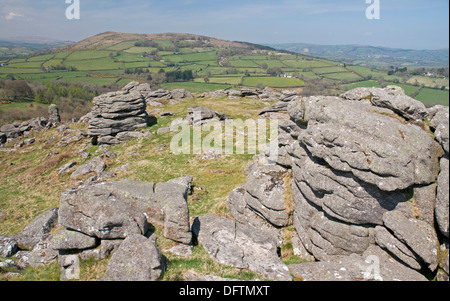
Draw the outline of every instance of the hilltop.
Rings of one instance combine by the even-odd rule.
[[[71,51],[97,49],[106,49],[121,42],[132,41],[184,41],[187,43],[196,43],[195,45],[199,47],[207,45],[218,47],[232,47],[249,48],[249,46],[243,43],[227,41],[199,35],[192,34],[174,33],[141,34],[113,32],[105,32],[94,36],[90,37],[61,49],[59,50],[69,50]]]

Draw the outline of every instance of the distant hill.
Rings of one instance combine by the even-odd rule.
[[[105,32],[85,39],[76,43],[69,45],[61,50],[68,50],[72,51],[96,49],[100,48],[104,49],[108,47],[122,42],[131,41],[183,41],[192,43],[196,42],[203,47],[209,46],[214,47],[227,47],[250,48],[252,44],[247,43],[227,41],[199,35],[178,33],[143,34],[112,32]],[[265,46],[258,46],[263,48]],[[259,45],[252,45],[257,46]]]
[[[298,53],[320,57],[374,68],[387,68],[391,66],[412,68],[417,67],[449,67],[449,49],[427,50],[422,50],[400,49],[359,45],[321,45],[301,43],[290,43],[288,44],[269,44],[268,46],[278,49],[286,50]]]
[[[13,59],[18,57],[22,57],[31,55],[68,45],[74,43],[69,41],[62,41],[48,38],[38,37],[12,37],[8,38],[0,38],[0,60],[4,60]]]

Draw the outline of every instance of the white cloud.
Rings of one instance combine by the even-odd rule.
[[[6,20],[9,21],[10,21],[17,18],[25,18],[25,16],[24,15],[13,12],[8,13],[5,17]]]

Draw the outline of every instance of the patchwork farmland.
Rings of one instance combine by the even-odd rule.
[[[0,78],[14,78],[44,83],[49,82],[83,83],[99,86],[121,86],[133,80],[148,81],[153,87],[170,88],[185,88],[193,92],[201,92],[234,88],[242,86],[305,90],[305,96],[309,92],[339,94],[351,87],[393,84],[402,86],[409,95],[416,96],[427,105],[440,104],[449,105],[448,79],[432,80],[423,76],[416,76],[412,79],[406,79],[393,73],[389,75],[385,71],[350,65],[339,62],[282,51],[278,51],[267,47],[245,43],[223,41],[201,36],[177,34],[144,35],[109,33],[104,33],[72,45],[55,50],[51,53],[16,59],[1,61]],[[167,82],[164,77],[165,72],[192,70],[193,78],[182,82]]]

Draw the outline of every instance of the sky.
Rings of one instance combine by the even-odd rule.
[[[274,0],[0,0],[0,39],[12,37],[36,36],[63,40],[78,41],[103,32],[110,31],[133,33],[189,33],[203,35],[233,41],[243,41],[262,44],[291,43],[297,42],[327,45],[337,45],[354,44],[412,49],[440,49],[449,47],[449,0]],[[75,1],[79,1],[80,19],[67,19],[66,11]],[[366,10],[377,1],[379,1],[379,19],[367,19]]]

